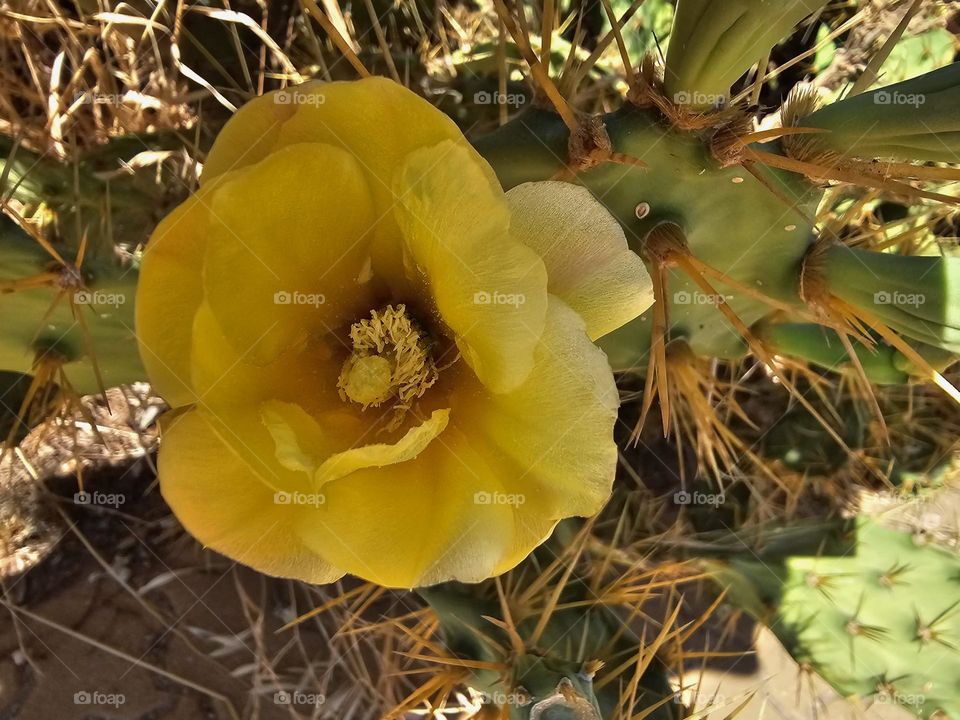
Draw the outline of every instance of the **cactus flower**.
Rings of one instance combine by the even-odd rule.
[[[492,171],[447,117],[408,90],[382,78],[304,86],[255,98],[226,125],[208,156],[199,190],[161,222],[144,251],[137,305],[139,347],[153,383],[174,409],[164,421],[159,471],[162,494],[187,529],[203,544],[266,573],[321,583],[350,573],[387,586],[410,587],[449,580],[478,581],[511,568],[547,537],[560,518],[595,514],[609,495],[617,458],[613,435],[618,396],[606,357],[591,341],[636,317],[653,302],[648,275],[613,218],[582,187],[558,182],[527,184],[504,193]]]

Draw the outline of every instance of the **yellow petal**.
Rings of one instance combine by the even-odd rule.
[[[309,143],[329,144],[350,152],[377,181],[374,190],[387,196],[391,192],[393,173],[407,154],[420,147],[433,145],[444,140],[462,140],[462,134],[453,121],[425,100],[401,85],[383,77],[372,77],[356,81],[332,82],[312,82],[268,94],[243,106],[224,127],[207,157],[203,177],[205,183],[224,172],[259,162],[269,153],[290,144]]]
[[[428,288],[444,322],[452,331],[464,359],[484,384],[496,392],[506,392],[522,383],[533,367],[533,353],[542,333],[547,302],[545,266],[535,252],[510,236],[510,213],[501,189],[492,181],[489,167],[473,153],[452,142],[446,142],[414,153],[407,160],[396,186],[398,221],[413,262],[424,274]]]
[[[276,400],[244,405],[201,405],[200,409],[204,419],[223,444],[231,449],[260,479],[263,484],[277,491],[310,493],[315,491],[314,474],[327,458],[362,443],[370,433],[370,425],[345,406],[314,414],[303,408],[307,398],[294,402]]]
[[[603,205],[584,187],[555,181],[520,184],[506,193],[512,212],[511,228],[515,236],[538,253],[547,267],[549,292],[560,297],[585,319],[589,336],[594,340],[618,328],[646,311],[653,303],[652,283],[643,261],[629,248],[622,227]]]
[[[346,571],[387,586],[408,587],[452,580],[475,582],[515,566],[548,536],[560,518],[597,513],[610,494],[618,456],[613,436],[618,400],[612,374],[602,352],[588,340],[581,317],[556,298],[551,300],[544,336],[537,348],[535,366],[527,381],[508,394],[494,394],[473,382],[454,393],[450,421],[445,430],[412,460],[380,468],[364,468],[323,486],[326,504],[304,520],[300,532],[305,543]]]
[[[196,396],[190,381],[191,331],[194,316],[203,298],[201,271],[211,219],[209,210],[212,185],[201,189],[169,214],[155,229],[144,251],[139,274],[136,307],[136,329],[141,356],[150,379],[160,395],[174,408],[195,402]]]
[[[325,484],[344,477],[357,470],[368,468],[378,468],[408,461],[416,457],[446,428],[449,417],[449,409],[435,410],[428,419],[407,431],[397,442],[391,444],[379,443],[359,446],[333,455],[327,458],[316,472],[316,487],[320,488]]]
[[[372,304],[371,288],[362,271],[369,258],[369,238],[376,221],[366,179],[358,164],[347,152],[330,146],[307,144],[279,149],[259,163],[231,173],[218,186],[212,197],[212,216],[203,270],[206,298],[227,340],[253,364],[266,364],[312,335],[325,334],[367,312]]]
[[[325,83],[316,82],[296,87],[292,91],[303,93],[303,99],[294,114],[281,130],[279,145],[308,142],[318,142],[337,146],[351,153],[371,177],[371,186],[375,193],[392,201],[394,175],[410,152],[448,140],[465,144],[463,134],[452,120],[424,99],[397,83],[382,77],[373,77],[359,81]],[[316,101],[307,102],[308,97]]]
[[[216,407],[240,404],[253,405],[261,401],[277,400],[301,404],[315,415],[334,409],[347,410],[348,406],[340,399],[336,386],[344,350],[337,339],[312,341],[283,354],[269,364],[260,366],[252,364],[246,353],[238,352],[227,340],[209,305],[205,302],[198,308],[193,324],[191,378],[199,402],[204,406]],[[339,356],[335,348],[341,348]]]
[[[336,451],[332,437],[325,434],[315,420],[297,404],[271,401],[260,404],[261,418],[275,444],[275,457],[282,467],[288,470],[305,473],[309,476],[313,476],[325,456]]]
[[[526,514],[556,520],[572,516],[589,516],[599,511],[610,494],[617,463],[617,451],[613,436],[619,402],[617,389],[605,355],[588,339],[581,317],[552,295],[543,338],[537,348],[535,366],[526,382],[508,394],[472,395],[467,387],[461,396],[453,399],[455,425],[474,440],[479,452],[493,463],[513,491],[526,494]],[[543,531],[541,524],[531,528],[534,535]]]
[[[449,437],[450,427],[413,460],[381,468],[364,468],[323,486],[326,502],[309,515],[301,516],[299,530],[304,543],[348,572],[388,587],[408,588],[456,579],[476,583],[492,575],[501,559],[512,547],[514,509],[508,505],[478,503],[476,494],[482,487],[502,491],[501,479],[490,476],[482,457],[475,456],[463,438]]]
[[[306,547],[295,533],[299,514],[310,512],[310,506],[279,503],[274,489],[262,483],[245,462],[223,445],[199,411],[190,410],[175,417],[163,426],[163,441],[159,456],[160,485],[163,496],[185,528],[202,543],[227,556],[271,575],[294,578],[313,583],[327,583],[338,579],[343,573]]]
[[[374,267],[384,275],[389,268],[395,270],[387,278],[395,292],[409,293],[410,287],[403,282],[401,247],[396,241],[397,229],[390,210],[395,201],[393,194],[394,176],[408,154],[419,148],[432,146],[447,139],[468,146],[456,124],[431,104],[403,86],[383,77],[372,77],[357,81],[337,82],[311,82],[267,95],[242,107],[222,131],[208,157],[203,176],[206,183],[226,170],[258,162],[269,153],[292,144],[321,143],[341,148],[356,158],[367,177],[382,220],[372,250]]]
[[[299,107],[291,104],[278,102],[277,92],[272,92],[256,98],[241,107],[224,126],[218,135],[204,163],[201,180],[204,185],[226,173],[259,162],[276,148],[282,125],[292,117]]]

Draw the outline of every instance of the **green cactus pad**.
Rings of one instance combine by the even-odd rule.
[[[722,168],[709,152],[706,140],[695,134],[668,129],[650,110],[626,108],[605,118],[613,148],[647,163],[648,169],[608,162],[584,174],[581,179],[622,224],[633,249],[642,252],[642,241],[652,228],[663,222],[675,222],[683,229],[690,252],[705,263],[776,300],[799,303],[798,289],[799,267],[812,239],[812,228],[805,218],[813,216],[822,192],[799,176],[758,168],[768,184],[796,201],[797,208],[789,205],[742,167]],[[745,341],[716,307],[722,301],[749,327],[772,311],[770,305],[714,280],[715,295],[705,293],[682,269],[670,269],[666,292],[671,338],[684,337],[696,354],[726,358],[740,357],[746,350]],[[649,311],[602,343],[616,368],[631,367],[637,362],[636,347],[648,348],[653,312]],[[619,350],[624,340],[633,351],[625,356]],[[640,203],[649,208],[645,217],[637,218]]]
[[[644,237],[661,222],[676,222],[685,232],[689,248],[697,258],[777,301],[801,304],[798,292],[799,268],[812,240],[812,228],[806,219],[813,216],[823,191],[797,175],[761,168],[757,169],[770,188],[741,167],[722,168],[709,149],[708,138],[669,128],[655,110],[628,106],[603,118],[614,151],[642,160],[648,168],[608,161],[578,177],[621,223],[632,248],[642,254]],[[771,312],[771,305],[715,281],[717,297],[709,296],[680,269],[669,270],[667,297],[671,337],[684,337],[697,354],[727,358],[739,357],[747,351],[744,340],[716,307],[724,302],[748,327]],[[562,170],[567,138],[566,128],[556,115],[538,109],[512,121],[477,145],[506,187],[550,177]],[[615,369],[645,369],[652,324],[652,310],[600,341]],[[792,208],[778,193],[797,202]],[[529,138],[532,133],[544,142]]]
[[[101,391],[90,355],[92,347],[105,388],[145,379],[134,336],[134,303],[137,274],[136,268],[100,261],[85,262],[82,271],[84,287],[74,290],[43,287],[0,294],[0,316],[3,320],[0,336],[0,369],[32,374],[38,356],[63,361],[63,370],[73,389],[84,395]],[[3,258],[0,281],[10,281],[37,275],[57,267],[57,263],[31,238],[6,231],[0,238],[0,252]],[[72,297],[89,330],[89,337],[85,338],[83,329],[72,314],[68,295]],[[58,293],[61,297],[50,312]]]
[[[913,535],[884,527],[870,518],[859,519],[856,549],[848,555],[832,557],[795,557],[772,567],[751,560],[735,564],[737,571],[752,582],[732,584],[740,589],[761,588],[751,597],[776,604],[775,616],[767,618],[770,626],[798,662],[809,664],[842,695],[895,703],[922,718],[960,718],[960,558],[954,552],[923,542]],[[750,597],[752,593],[734,592],[733,597]]]
[[[836,245],[827,250],[824,267],[827,284],[832,294],[878,318],[899,333],[927,344],[954,352],[960,352],[960,297],[956,296],[960,283],[960,259],[940,256],[910,256],[873,252]]]
[[[505,672],[483,669],[472,669],[470,685],[488,698],[491,704],[508,707],[511,720],[604,720],[613,717],[621,693],[617,683],[608,684],[601,690],[595,690],[588,661],[601,660],[613,668],[636,652],[642,642],[609,607],[587,605],[582,601],[594,597],[579,581],[570,580],[563,593],[562,603],[571,603],[572,608],[554,612],[535,645],[528,642],[540,617],[530,617],[519,623],[515,629],[526,645],[524,653],[511,653],[505,658],[499,650],[510,646],[509,636],[489,620],[503,621],[498,601],[490,596],[491,584],[471,585],[448,583],[417,590],[439,617],[446,646],[453,655],[469,660],[508,665]],[[649,720],[678,720],[681,705],[664,700],[673,694],[665,670],[655,661],[645,671],[639,683],[634,712],[650,708]]]
[[[850,367],[851,363],[848,353],[836,332],[829,328],[812,323],[782,323],[765,326],[761,334],[768,346],[778,354],[803,359],[825,369],[837,371]],[[874,349],[868,349],[855,340],[851,340],[863,371],[870,381],[877,384],[904,384],[909,381],[909,375],[898,366],[898,361],[906,360],[896,349],[881,343]]]

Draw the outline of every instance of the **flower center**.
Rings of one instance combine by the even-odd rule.
[[[395,408],[400,418],[415,399],[423,395],[437,380],[438,372],[430,352],[429,342],[423,332],[412,319],[402,303],[371,311],[371,318],[358,321],[351,326],[350,333],[352,352],[343,365],[337,384],[342,399],[362,405],[364,409],[371,406],[376,407],[390,400],[396,400]]]

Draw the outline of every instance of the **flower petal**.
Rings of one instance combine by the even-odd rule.
[[[272,92],[253,99],[241,107],[222,128],[204,163],[201,181],[205,184],[226,173],[259,162],[276,148],[282,125],[294,115],[299,106],[278,101],[278,93]]]
[[[267,94],[243,106],[224,127],[207,157],[203,177],[205,183],[224,172],[259,162],[269,153],[290,144],[311,143],[328,144],[349,151],[375,180],[374,192],[389,196],[392,188],[393,173],[402,163],[404,157],[417,148],[433,145],[444,140],[463,140],[463,135],[452,120],[414,92],[384,77],[372,77],[356,81],[312,82]]]
[[[511,229],[515,236],[538,253],[547,267],[549,292],[560,297],[585,319],[589,336],[594,340],[620,327],[644,312],[653,304],[652,282],[642,259],[629,248],[622,227],[603,205],[584,187],[558,181],[546,181],[519,185],[505,194],[512,210]]]
[[[500,480],[488,476],[483,458],[475,457],[463,438],[448,438],[449,428],[414,459],[387,467],[360,469],[323,487],[326,502],[309,515],[300,517],[299,533],[304,543],[349,572],[387,587],[408,588],[456,579],[466,582],[478,582],[490,576],[511,545],[514,509],[506,505],[477,504],[476,489]]]
[[[331,437],[325,434],[315,420],[297,404],[271,401],[260,404],[261,418],[275,445],[275,457],[282,467],[288,470],[305,473],[312,478],[323,458],[336,451]]]
[[[615,384],[604,354],[588,340],[581,317],[555,297],[551,299],[543,340],[538,344],[534,369],[527,381],[508,394],[493,394],[474,381],[454,394],[449,425],[415,459],[381,468],[364,468],[323,486],[326,504],[304,519],[300,531],[304,542],[338,566],[372,581],[392,587],[426,585],[453,579],[472,583],[512,568],[548,537],[560,518],[598,513],[610,492],[618,459],[613,433],[618,402]]]
[[[270,153],[292,144],[322,143],[343,149],[354,157],[366,175],[381,218],[372,248],[373,266],[387,277],[395,291],[409,291],[403,282],[401,246],[396,242],[397,231],[391,208],[396,201],[393,192],[394,177],[407,155],[416,150],[448,140],[467,145],[465,138],[452,120],[428,102],[400,84],[382,77],[371,77],[357,81],[337,82],[311,82],[269,94],[246,105],[227,123],[210,152],[204,169],[203,180],[208,182],[226,170],[258,162]]]
[[[332,455],[326,459],[316,472],[315,480],[317,489],[325,484],[346,476],[358,470],[368,468],[377,468],[404,462],[414,459],[447,427],[449,416],[449,409],[434,410],[428,419],[407,431],[399,440],[391,444],[379,443],[360,446]]]
[[[323,334],[366,313],[372,303],[371,287],[362,269],[369,260],[369,240],[376,221],[365,176],[350,154],[328,145],[306,144],[279,149],[259,163],[230,174],[219,184],[212,198],[212,216],[204,265],[204,285],[207,300],[227,340],[253,364],[266,364],[312,334]]]
[[[203,299],[202,266],[211,219],[209,211],[212,185],[200,189],[172,212],[157,226],[144,251],[139,274],[136,307],[136,328],[141,357],[151,381],[161,396],[174,408],[194,403],[197,397],[190,382],[191,330],[194,316]]]
[[[314,415],[335,409],[344,410],[348,408],[339,397],[336,384],[342,359],[335,349],[340,347],[338,341],[311,340],[280,356],[269,364],[260,366],[252,364],[247,354],[237,351],[227,340],[208,303],[202,302],[194,317],[191,365],[191,379],[199,402],[208,407],[218,407],[239,404],[253,405],[261,401],[278,400],[301,404]]]
[[[274,490],[261,482],[245,463],[222,443],[198,410],[188,410],[164,424],[162,445],[159,456],[160,483],[163,496],[185,528],[202,543],[231,558],[272,575],[294,578],[314,583],[332,582],[342,576],[343,572],[332,566],[305,546],[296,535],[297,516],[310,510],[304,506],[277,504]]]
[[[521,384],[533,366],[533,353],[543,330],[547,301],[547,275],[542,261],[532,250],[510,236],[510,213],[499,186],[492,179],[488,166],[474,153],[451,141],[410,154],[396,185],[398,221],[412,259],[423,274],[442,320],[452,331],[464,359],[486,386],[497,392],[505,392]]]
[[[552,295],[544,335],[537,348],[534,368],[526,382],[510,393],[479,396],[465,388],[462,395],[452,400],[457,412],[453,418],[457,426],[476,440],[478,451],[485,457],[493,458],[502,476],[509,479],[508,492],[523,492],[528,499],[527,515],[533,516],[533,501],[542,515],[554,520],[572,516],[589,516],[599,511],[610,494],[617,463],[617,450],[613,437],[619,402],[615,382],[605,356],[588,338],[581,317]]]

